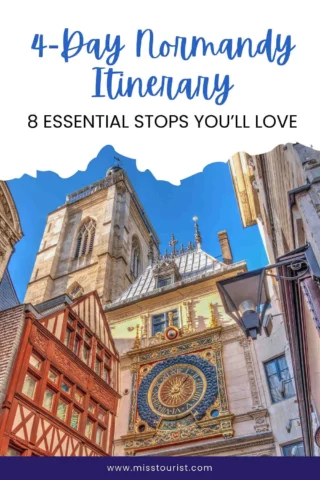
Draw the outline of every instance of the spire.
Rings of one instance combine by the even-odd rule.
[[[155,260],[154,253],[154,243],[152,233],[149,233],[148,251],[148,255],[149,265],[153,265],[153,264]]]
[[[215,308],[212,302],[208,305],[210,306],[210,310],[211,316],[209,328],[214,328],[218,326],[218,322],[215,313]]]
[[[172,248],[172,256],[175,256],[176,254],[176,246],[178,243],[178,239],[177,241],[174,235],[174,233],[172,233],[171,241],[169,242],[169,246],[173,247]]]
[[[135,349],[139,349],[141,345],[139,332],[140,328],[139,324],[137,324],[136,327],[136,335],[133,347],[132,349],[134,350]]]
[[[194,244],[192,243],[194,242],[189,241],[188,243],[187,250],[188,252],[192,252],[195,248]]]
[[[198,221],[198,217],[196,216],[192,218],[195,223],[194,225],[195,231],[195,241],[197,246],[197,250],[200,250],[201,248],[202,238],[199,229],[197,221]]]

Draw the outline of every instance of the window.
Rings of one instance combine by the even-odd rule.
[[[162,277],[158,278],[157,284],[157,288],[159,288],[167,286],[172,284],[172,277],[170,276],[166,276],[168,277]]]
[[[282,446],[283,457],[284,456],[305,456],[304,447],[304,445],[302,441],[298,442],[296,442],[288,445]]]
[[[82,325],[78,324],[77,325],[76,330],[79,335],[83,334],[82,333],[83,328]]]
[[[69,315],[67,322],[68,322],[65,335],[64,344],[87,365],[93,368],[91,362],[93,361],[91,352],[92,346],[92,336],[86,329],[78,320],[73,318]],[[97,345],[97,354],[103,355],[104,351],[102,346]],[[101,374],[99,371],[99,375]]]
[[[61,399],[60,398],[58,405],[57,412],[57,416],[60,420],[65,421],[66,421],[67,414],[68,408],[68,403]]]
[[[103,443],[105,428],[107,424],[108,420],[108,413],[100,404],[96,404],[91,398],[88,405],[88,414],[85,425],[85,436],[93,441],[102,448]]]
[[[69,325],[73,326],[74,321],[72,317],[71,319],[70,315],[67,320],[68,324],[71,324]]]
[[[98,419],[103,422],[105,421],[106,417],[106,411],[105,411],[101,409],[100,408],[98,415]]]
[[[82,355],[82,359],[88,366],[90,359],[90,347],[89,347],[86,345],[83,346]]]
[[[70,394],[71,390],[71,385],[70,385],[66,382],[64,382],[66,381],[62,382],[61,389],[65,392],[69,394]]]
[[[96,227],[96,222],[92,219],[87,219],[82,225],[79,231],[77,236],[74,257],[74,259],[77,259],[88,254],[92,253],[94,242]]]
[[[109,370],[106,365],[104,365],[103,372],[103,380],[107,383],[109,383]]]
[[[75,339],[74,343],[73,352],[77,355],[79,355],[80,345],[80,340],[78,336],[76,336]]]
[[[97,346],[97,354],[101,356],[102,352],[102,347],[98,345]]]
[[[68,327],[67,326],[66,333],[64,343],[68,348],[70,348],[72,335],[72,330]]]
[[[49,411],[53,410],[52,409],[53,401],[54,397],[54,393],[51,390],[47,389],[44,394],[43,405],[43,407]]]
[[[70,423],[70,426],[75,429],[78,430],[79,426],[80,416],[80,412],[78,410],[74,409],[72,411]]]
[[[97,357],[96,356],[94,370],[97,375],[100,375],[101,373],[101,368],[102,360],[101,360]]]
[[[27,373],[25,377],[25,378],[22,389],[22,393],[31,399],[34,399],[34,396],[37,382],[35,378],[34,378],[29,374]]]
[[[134,236],[132,240],[131,257],[131,274],[132,274],[134,278],[136,278],[140,275],[141,271],[141,252],[140,243],[138,237]]]
[[[75,400],[78,404],[82,405],[83,401],[84,394],[78,390],[77,389],[74,395]]]
[[[41,360],[37,357],[35,355],[31,355],[30,357],[29,364],[36,369],[39,370],[41,366]]]
[[[90,334],[86,331],[85,330],[84,339],[89,345],[91,344],[91,340],[92,338]]]
[[[93,422],[89,419],[87,419],[85,427],[85,436],[90,439],[92,438],[92,437],[94,422]]]
[[[58,381],[58,373],[57,375],[54,371],[50,370],[49,369],[48,378],[51,382],[52,382],[56,384]]]
[[[284,354],[270,361],[265,363],[265,369],[269,387],[269,389],[273,404],[291,397],[295,395],[295,389],[292,377],[291,379],[286,359]]]
[[[95,441],[97,445],[101,446],[103,434],[103,430],[102,428],[98,426],[96,429]]]
[[[10,446],[9,445],[7,452],[6,451],[6,456],[21,456],[21,451],[18,450]]]
[[[165,313],[158,314],[153,316],[152,319],[152,333],[153,337],[156,333],[160,332],[163,332],[169,325],[169,312],[165,312]],[[179,327],[179,319],[178,310],[172,310],[173,316],[173,325],[177,327]]]

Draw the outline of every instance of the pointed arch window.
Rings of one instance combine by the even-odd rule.
[[[95,235],[96,227],[96,223],[93,219],[89,219],[83,223],[78,233],[75,249],[74,259],[77,259],[88,254],[92,253],[93,249]]]
[[[132,240],[131,259],[131,274],[132,274],[134,278],[136,278],[140,275],[141,271],[141,249],[139,240],[135,235]]]

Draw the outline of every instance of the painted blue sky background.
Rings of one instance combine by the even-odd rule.
[[[214,163],[205,168],[203,172],[183,180],[178,187],[164,181],[157,181],[149,171],[141,172],[136,168],[136,162],[120,155],[110,146],[105,146],[90,164],[85,172],[80,171],[66,180],[51,172],[38,172],[37,179],[26,175],[20,178],[8,182],[20,216],[24,237],[17,245],[9,266],[9,270],[20,301],[23,301],[27,285],[31,275],[35,259],[46,223],[47,214],[64,204],[66,195],[103,178],[108,168],[115,163],[114,156],[119,157],[137,193],[144,208],[161,240],[161,251],[168,247],[168,243],[173,232],[178,240],[186,246],[189,240],[194,240],[194,234],[192,217],[196,215],[199,219],[198,223],[203,240],[202,247],[207,253],[219,258],[221,252],[216,232],[227,229],[232,250],[234,261],[247,260],[249,270],[265,266],[267,260],[257,226],[243,229],[227,163]]]

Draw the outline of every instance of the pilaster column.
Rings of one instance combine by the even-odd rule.
[[[256,374],[251,353],[249,342],[245,337],[239,340],[240,345],[243,347],[246,364],[247,369],[252,400],[252,409],[258,409],[263,408],[257,381]]]

